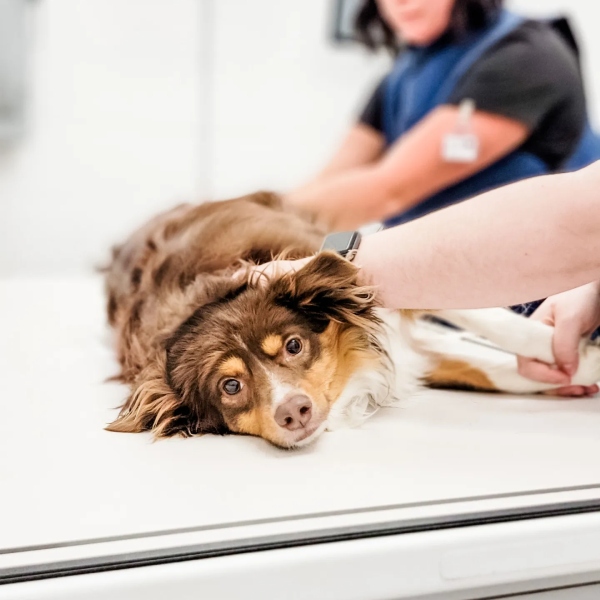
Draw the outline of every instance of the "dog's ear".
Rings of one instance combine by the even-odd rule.
[[[275,302],[306,315],[322,331],[331,320],[350,323],[364,327],[367,321],[374,321],[373,310],[375,303],[374,292],[372,288],[360,285],[358,281],[358,268],[348,261],[332,252],[323,252],[296,273],[288,274],[272,282],[271,287]]]
[[[143,374],[134,390],[122,408],[118,418],[106,427],[107,431],[133,433],[151,431],[156,438],[180,435],[186,437],[203,433],[226,433],[223,422],[218,413],[210,410],[200,412],[200,406],[192,402],[185,402],[172,388],[166,380],[166,374],[164,369],[154,368],[152,373]]]
[[[117,419],[106,427],[107,431],[133,433],[150,431],[157,437],[166,437],[179,434],[185,436],[192,435],[190,415],[179,398],[171,389],[162,377],[143,380],[135,389],[124,405]]]
[[[204,433],[225,434],[229,432],[220,411],[210,400],[205,390],[200,389],[198,377],[200,361],[208,359],[207,355],[193,345],[199,340],[198,332],[202,327],[206,313],[241,294],[248,287],[244,279],[219,275],[190,285],[179,295],[173,294],[169,302],[163,303],[155,317],[156,321],[165,324],[155,338],[160,346],[152,357],[150,366],[136,376],[133,386],[134,391],[124,405],[118,418],[106,428],[110,431],[133,432],[151,431],[156,437],[167,437],[175,435],[189,436]],[[188,316],[173,330],[167,327],[183,315]],[[136,340],[135,333],[131,332],[128,339]],[[192,315],[186,314],[194,308]]]

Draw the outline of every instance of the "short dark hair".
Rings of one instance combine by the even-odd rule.
[[[354,28],[357,40],[369,48],[374,50],[380,47],[385,47],[396,53],[400,47],[395,33],[382,17],[378,9],[376,0],[365,0],[356,13]],[[458,39],[468,32],[482,28],[495,19],[503,6],[504,0],[455,0],[447,33],[454,39]]]

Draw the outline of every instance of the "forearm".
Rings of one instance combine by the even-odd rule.
[[[313,178],[312,183],[330,178],[364,166],[371,165],[381,157],[385,143],[383,135],[378,131],[363,123],[358,123],[351,127],[346,136],[335,153],[321,171]]]
[[[366,223],[384,218],[388,214],[394,211],[396,201],[387,190],[385,184],[378,175],[376,167],[369,166],[354,169],[344,174],[318,180],[291,193],[286,196],[286,202],[298,208],[314,213],[328,228],[337,230],[352,229],[358,228]]]
[[[311,211],[328,225],[336,229],[355,228],[368,222],[385,219],[406,210],[433,194],[480,171],[520,145],[527,135],[527,129],[523,124],[495,115],[476,113],[472,119],[472,127],[480,142],[480,153],[476,160],[470,163],[448,162],[442,158],[440,150],[442,137],[455,128],[458,113],[456,107],[443,106],[434,111],[398,140],[386,153],[385,157],[377,162],[320,179],[290,194],[287,199],[293,205]]]
[[[600,278],[600,162],[576,173],[545,176],[513,184],[399,227],[365,238],[354,261],[362,268],[366,280],[376,285],[385,304],[391,307],[414,308],[463,308],[508,305],[544,297]]]
[[[340,146],[323,169],[307,184],[287,195],[286,202],[304,211],[311,212],[330,228],[335,226],[355,228],[364,223],[361,219],[369,220],[371,214],[362,201],[353,206],[353,214],[352,222],[343,223],[344,219],[338,218],[348,211],[348,201],[352,202],[358,199],[354,196],[348,197],[345,177],[358,173],[362,190],[370,184],[372,172],[372,168],[381,156],[384,146],[384,138],[380,132],[362,123],[357,123],[351,128]],[[330,198],[334,198],[334,204],[330,204]],[[357,212],[363,213],[364,217],[359,217]]]

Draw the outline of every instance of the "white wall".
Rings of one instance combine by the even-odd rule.
[[[107,256],[108,246],[150,212],[198,192],[201,182],[201,79],[201,3],[191,0],[41,0],[31,4],[31,62],[28,134],[17,145],[0,149],[0,274],[76,273],[88,270]]]
[[[285,188],[311,175],[328,156],[361,105],[390,64],[390,59],[384,55],[374,56],[359,48],[333,46],[328,39],[332,18],[333,3],[319,0],[284,1],[280,0],[217,0],[214,36],[213,141],[213,193],[218,197],[241,193],[260,187]]]
[[[178,201],[208,197],[221,198],[262,188],[287,189],[308,177],[323,163],[390,62],[384,54],[373,56],[358,48],[332,46],[328,39],[333,1],[315,0],[40,0],[29,4],[32,18],[31,97],[29,132],[18,145],[0,150],[0,274],[84,273],[107,255],[108,246],[153,212]],[[572,16],[585,48],[585,69],[592,113],[600,125],[600,38],[595,29],[600,20],[600,4],[584,0],[514,0],[508,4],[532,15],[564,10]]]

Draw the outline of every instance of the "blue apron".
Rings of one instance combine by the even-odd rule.
[[[473,33],[460,43],[438,47],[412,48],[404,51],[387,79],[384,90],[383,113],[383,124],[387,147],[392,144],[436,107],[447,103],[458,82],[486,51],[521,25],[524,19],[508,11],[502,11],[493,26],[482,31]],[[520,150],[516,150],[474,175],[437,193],[404,212],[389,219],[384,223],[385,227],[391,227],[414,219],[436,210],[499,186],[529,177],[548,173],[549,169],[545,162],[533,154]],[[600,139],[586,122],[582,138],[577,148],[561,170],[569,171],[584,167],[600,158]]]

